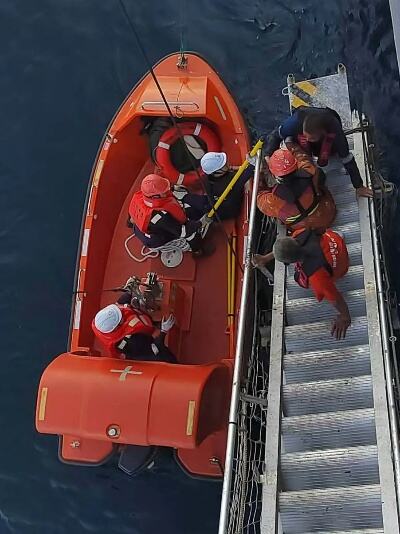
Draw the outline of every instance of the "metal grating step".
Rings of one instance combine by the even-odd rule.
[[[361,238],[361,230],[359,221],[344,223],[346,224],[337,225],[336,220],[332,226],[333,230],[340,232],[344,235],[347,246],[352,243],[360,242]]]
[[[355,190],[352,184],[349,176],[347,175],[347,179],[340,180],[339,183],[336,183],[333,177],[333,173],[328,174],[326,185],[329,189],[335,200],[338,195],[342,195],[346,194],[354,198],[355,194]],[[342,174],[339,175],[342,176]]]
[[[339,206],[337,210],[337,216],[336,214],[335,224],[346,224],[344,223],[359,221],[358,205],[356,201],[348,204],[342,207]]]
[[[347,244],[347,248],[349,257],[349,262],[351,266],[360,265],[362,264],[362,250],[361,243],[350,243],[352,244]]]
[[[366,317],[353,318],[352,323],[347,332],[345,339],[337,340],[330,335],[331,329],[332,321],[327,321],[289,326],[285,327],[284,339],[287,353],[295,353],[315,351],[326,346],[330,349],[338,349],[358,345],[364,345],[368,343],[368,330]]]
[[[376,444],[376,436],[374,410],[370,409],[342,411],[337,412],[287,417],[282,418],[282,452],[286,453],[327,449],[341,448],[344,444],[349,447],[367,446]]]
[[[361,376],[370,374],[370,354],[368,345],[361,345],[359,346],[305,353],[298,353],[286,354],[283,358],[284,378],[286,384],[306,382]]]
[[[334,192],[332,191],[334,198],[335,203],[338,210],[348,205],[348,204],[352,204],[357,201],[355,190],[350,182],[352,190],[349,190],[346,186],[340,189],[339,188]]]
[[[319,413],[373,408],[372,380],[370,375],[360,377],[295,384],[284,385],[282,389],[283,397],[283,412],[286,417]]]
[[[379,528],[378,529],[374,528],[372,529],[358,529],[354,530],[354,529],[350,530],[330,531],[318,531],[318,534],[384,534],[384,530]],[[308,534],[312,534],[310,533],[305,533]]]
[[[280,471],[281,488],[285,491],[297,491],[310,489],[379,484],[379,475],[377,451],[376,444],[363,447],[345,448],[281,454]]]
[[[302,324],[306,323],[322,321],[328,319],[333,319],[337,314],[332,304],[327,301],[318,302],[315,297],[308,297],[290,300],[287,300],[285,309],[288,325]],[[366,315],[366,305],[364,289],[358,289],[342,294],[349,308],[351,317],[358,317]]]
[[[383,527],[380,489],[379,485],[368,485],[366,486],[354,486],[330,489],[311,490],[294,492],[284,492],[279,495],[280,516],[284,534],[301,534],[325,531],[337,531],[341,529],[351,533],[352,529],[375,529]]]
[[[344,292],[352,290],[364,288],[363,265],[354,265],[349,267],[348,271],[345,276],[337,281],[336,285],[339,290]],[[295,281],[292,276],[287,276],[287,295],[289,299],[302,298],[314,295],[313,294],[311,289],[305,289],[299,286]]]

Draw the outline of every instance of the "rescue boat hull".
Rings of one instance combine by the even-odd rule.
[[[98,152],[89,185],[78,256],[68,352],[54,359],[44,372],[39,387],[35,426],[39,432],[60,435],[60,459],[70,463],[96,465],[105,461],[115,452],[129,445],[143,447],[167,446],[174,448],[180,464],[192,476],[222,477],[227,435],[227,424],[236,336],[235,330],[241,286],[241,268],[249,205],[249,190],[245,189],[242,209],[237,220],[227,220],[211,229],[210,237],[217,251],[209,257],[195,260],[190,253],[185,253],[181,265],[171,268],[158,257],[141,258],[142,244],[136,239],[129,239],[131,231],[126,224],[129,202],[144,176],[152,172],[163,173],[149,147],[149,140],[142,128],[156,119],[168,118],[168,112],[149,72],[133,89],[112,120]],[[94,337],[91,324],[97,310],[116,301],[116,293],[108,290],[120,287],[132,275],[145,278],[148,272],[156,272],[162,281],[163,293],[158,310],[153,313],[153,321],[159,321],[162,315],[173,312],[178,323],[168,337],[168,346],[178,359],[178,364],[111,359]],[[231,95],[219,76],[204,59],[195,54],[188,54],[188,65],[183,71],[177,67],[178,54],[173,54],[158,62],[154,71],[173,112],[181,124],[190,123],[212,130],[232,165],[240,165],[249,150],[249,139],[244,119]],[[202,184],[189,185],[197,191]],[[144,261],[133,261],[132,256]]]

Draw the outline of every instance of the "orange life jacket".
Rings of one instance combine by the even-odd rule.
[[[327,165],[330,155],[331,157],[332,147],[337,134],[334,133],[327,133],[324,137],[322,141],[321,148],[318,158],[318,166],[323,167]],[[311,154],[311,145],[304,134],[298,134],[297,139],[300,146],[309,154]]]
[[[151,318],[146,314],[130,307],[118,305],[122,313],[122,321],[114,331],[106,334],[101,332],[97,329],[93,319],[92,324],[92,328],[96,336],[104,347],[112,357],[120,358],[124,348],[127,342],[125,338],[128,338],[133,335],[138,334],[143,334],[151,336],[154,333],[155,329]]]
[[[185,211],[171,192],[166,197],[160,198],[146,198],[141,191],[137,191],[133,196],[129,208],[129,214],[132,220],[142,233],[147,233],[149,224],[152,217],[153,212],[162,211],[166,211],[181,224],[183,224],[187,221],[187,217]]]
[[[297,198],[293,197],[290,201],[283,192],[285,187],[284,184],[278,184],[270,189],[259,193],[258,198],[258,206],[261,211],[267,215],[279,219],[284,224],[288,226],[293,226],[305,219],[314,212],[318,206],[320,198],[316,193],[315,188],[311,180],[304,189],[301,195]]]

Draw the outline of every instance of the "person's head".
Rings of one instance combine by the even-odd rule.
[[[273,246],[273,250],[274,256],[276,260],[286,264],[290,264],[304,259],[304,253],[302,248],[299,244],[294,238],[288,237],[283,237],[276,240]]]
[[[156,174],[148,174],[142,181],[141,186],[141,190],[144,196],[148,198],[160,198],[165,197],[169,193],[171,189],[171,185],[168,179],[163,177]]]
[[[94,319],[94,325],[101,333],[106,334],[113,332],[121,322],[122,318],[122,313],[119,307],[115,304],[111,304],[100,310],[96,315]]]
[[[297,162],[295,157],[289,150],[285,149],[278,149],[271,155],[268,162],[269,170],[274,176],[278,178],[282,178],[296,171],[297,169]]]
[[[228,170],[227,154],[224,152],[207,152],[201,159],[201,167],[203,172],[208,175],[221,176],[225,174]]]
[[[326,118],[324,114],[320,113],[309,113],[305,118],[303,124],[303,134],[309,142],[318,142],[326,133],[327,129],[326,122]]]

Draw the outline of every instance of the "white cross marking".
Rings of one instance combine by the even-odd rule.
[[[132,366],[128,366],[124,369],[123,370],[119,370],[111,369],[110,372],[116,373],[120,373],[119,381],[125,381],[128,375],[130,374],[135,375],[139,375],[143,374],[142,372],[134,371],[130,370],[132,369]]]

